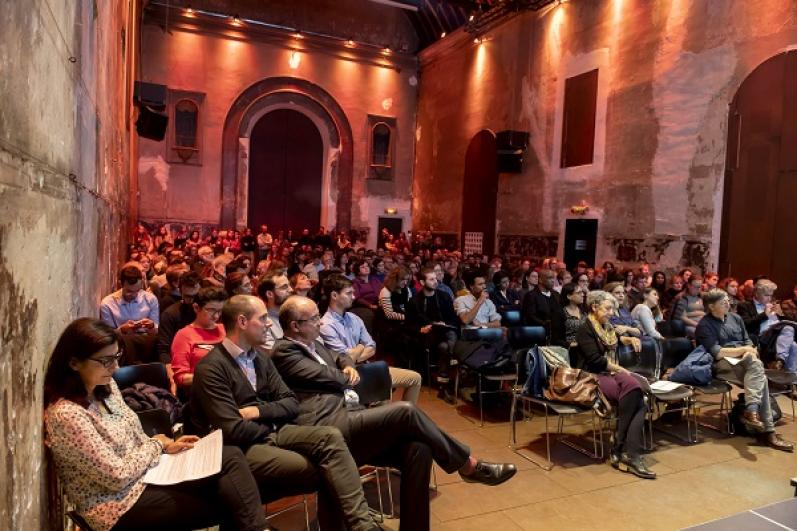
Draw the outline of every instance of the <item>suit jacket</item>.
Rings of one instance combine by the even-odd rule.
[[[768,320],[768,316],[763,312],[759,313],[755,306],[755,302],[751,300],[747,301],[738,302],[737,308],[737,312],[744,322],[745,327],[749,335],[755,344],[757,344],[760,333],[761,324],[767,320]]]
[[[203,435],[216,428],[222,429],[225,443],[245,448],[264,441],[268,435],[284,424],[293,423],[299,412],[299,404],[296,396],[283,381],[271,360],[259,350],[254,360],[256,375],[256,389],[254,389],[239,365],[223,345],[219,344],[197,364],[191,389],[190,413],[192,422],[198,433]],[[261,414],[257,420],[243,420],[238,409],[248,406],[256,406]]]
[[[552,290],[550,296],[543,295],[539,289],[534,289],[526,294],[523,300],[522,309],[522,313],[525,324],[529,326],[544,326],[546,330],[550,335],[552,321],[561,311],[561,306],[559,300],[559,294]]]
[[[326,365],[319,363],[306,349],[294,342],[287,339],[281,339],[276,341],[271,354],[274,363],[285,382],[295,393],[299,401],[299,415],[296,422],[301,425],[330,425],[338,427],[346,437],[348,430],[348,417],[344,397],[344,390],[351,387],[346,376],[341,369],[354,365],[353,361],[348,355],[331,352],[318,340],[315,344],[315,353],[325,361]]]

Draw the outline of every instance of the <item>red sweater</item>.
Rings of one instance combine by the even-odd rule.
[[[172,360],[172,367],[175,381],[178,385],[182,385],[184,375],[193,373],[198,362],[226,337],[224,326],[218,323],[214,329],[202,329],[190,324],[178,331],[173,340],[171,348]]]

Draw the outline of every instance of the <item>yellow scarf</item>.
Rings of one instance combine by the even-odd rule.
[[[614,328],[611,324],[603,325],[596,319],[592,313],[589,313],[588,319],[600,340],[609,351],[615,350],[618,342],[618,338]]]

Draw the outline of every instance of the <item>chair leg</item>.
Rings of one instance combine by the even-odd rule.
[[[393,498],[392,489],[391,470],[389,467],[385,467],[385,471],[387,479],[387,483],[388,493],[390,505],[390,512],[387,516],[391,519],[395,518],[395,508]]]
[[[455,374],[454,397],[454,404],[453,406],[455,409],[458,404],[458,395],[460,376],[460,370],[459,366],[456,366],[455,370]]]
[[[305,493],[305,495],[303,495],[303,503],[305,515],[305,521],[306,527],[304,528],[308,531],[310,531],[310,521],[309,516],[308,501],[308,497]]]
[[[484,427],[483,416],[484,416],[483,411],[483,403],[482,382],[482,376],[479,372],[477,382],[478,390],[477,395],[479,399],[480,426],[480,427]]]

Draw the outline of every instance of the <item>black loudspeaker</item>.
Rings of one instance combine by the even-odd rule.
[[[139,108],[139,116],[136,122],[136,129],[140,137],[146,138],[158,141],[164,140],[168,122],[168,116],[154,112],[144,105]]]
[[[134,105],[141,107],[150,107],[152,110],[159,111],[165,110],[167,98],[167,86],[165,85],[136,81],[134,85]]]
[[[498,132],[496,136],[497,150],[497,164],[499,173],[521,173],[522,171],[524,154],[528,146],[529,136],[529,132],[507,130]]]

